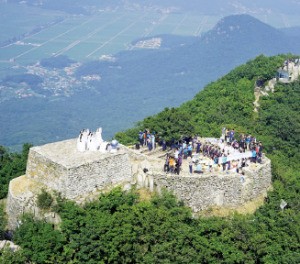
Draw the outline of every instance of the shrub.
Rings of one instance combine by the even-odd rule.
[[[51,206],[53,202],[53,198],[52,198],[51,194],[50,194],[43,189],[42,188],[42,192],[38,195],[37,200],[37,206],[41,209],[49,209]]]

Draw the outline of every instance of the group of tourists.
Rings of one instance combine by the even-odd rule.
[[[235,138],[235,133],[234,129],[229,130],[224,127],[222,130],[222,135],[220,139],[227,143],[226,144],[231,146],[235,149],[240,151],[241,152],[245,152],[246,150],[251,151],[255,149],[257,153],[262,153],[262,144],[261,142],[256,140],[256,137],[252,136],[253,135],[241,133],[239,139],[239,140]],[[256,160],[253,161],[256,162]],[[256,149],[259,148],[258,150]]]
[[[139,131],[138,135],[139,143],[136,144],[136,147],[137,149],[141,147],[141,146],[145,146],[147,147],[149,151],[154,150],[156,147],[156,139],[155,132],[153,132],[151,133],[149,129],[145,129],[144,131]]]
[[[228,141],[224,142],[222,138],[220,140],[218,144],[214,144],[207,142],[204,144],[202,150],[203,156],[209,158],[213,163],[209,166],[222,166],[222,170],[228,172],[232,170],[238,173],[244,167],[248,166],[248,161],[255,163],[257,162],[260,163],[262,162],[262,156],[263,146],[261,142],[257,142],[255,138],[248,135],[247,136],[241,135],[239,142],[233,138]]]
[[[187,141],[183,140],[184,141],[179,140],[175,146],[175,144],[171,145],[171,153],[167,153],[164,166],[164,170],[166,173],[171,172],[169,173],[174,173],[179,175],[180,173],[183,159],[189,159],[189,163],[192,158],[192,154],[195,147],[196,145],[196,151],[200,152],[200,148],[201,144],[199,141],[195,143],[194,139],[187,143]]]
[[[164,169],[165,173],[174,173],[179,175],[182,167],[183,160],[186,159],[189,167],[189,174],[196,173],[210,172],[220,170],[227,173],[231,172],[231,171],[239,173],[241,172],[243,167],[249,166],[249,162],[257,163],[262,163],[262,155],[263,147],[262,143],[253,136],[248,134],[239,133],[239,136],[236,135],[235,129],[228,129],[223,127],[220,139],[208,139],[202,140],[197,136],[189,137],[185,137],[178,141],[174,140],[167,142],[165,140],[157,138],[155,132],[150,133],[149,128],[139,132],[139,146],[146,146],[150,151],[156,148],[156,143],[161,146],[163,151],[165,151],[169,148],[165,156]],[[200,160],[200,154],[204,157]]]
[[[231,172],[242,173],[242,169],[247,166],[249,166],[249,162],[256,163],[262,163],[263,144],[250,134],[245,134],[241,133],[237,136],[235,129],[228,129],[223,127],[220,139],[212,138],[206,138],[203,140],[197,136],[186,136],[177,141],[173,139],[172,141],[168,142],[157,137],[155,132],[151,133],[149,129],[146,129],[138,133],[139,142],[136,146],[137,149],[141,146],[147,147],[149,151],[154,150],[157,144],[161,146],[163,151],[168,151],[165,155],[165,160],[163,169],[165,173],[170,173],[179,175],[182,168],[183,160],[187,160],[189,174],[195,173],[200,174],[205,172],[222,171],[227,173]],[[244,179],[244,175],[240,177]]]
[[[251,162],[257,163],[255,162],[261,163],[262,154],[263,148],[263,146],[261,142],[254,143],[250,150],[245,151],[244,149],[230,145],[225,145],[225,147],[222,141],[216,145],[209,143],[204,143],[202,150],[203,156],[209,158],[214,161],[215,164],[226,163],[230,164],[230,160],[237,160],[235,159],[238,158],[251,158]],[[231,159],[227,161],[225,159],[231,155]],[[240,143],[236,143],[237,145]]]
[[[173,155],[168,153],[166,153],[166,155],[164,167],[164,172],[169,173],[174,173],[178,175],[180,174],[182,163],[182,155],[180,155],[177,153]]]

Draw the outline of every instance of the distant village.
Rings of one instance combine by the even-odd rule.
[[[74,63],[69,66],[62,69],[54,68],[53,69],[44,67],[39,63],[33,65],[23,66],[17,65],[13,66],[13,70],[24,72],[26,72],[20,76],[16,74],[16,79],[12,76],[0,83],[0,102],[13,98],[19,98],[19,99],[31,97],[68,96],[72,95],[76,91],[88,88],[90,81],[97,81],[101,80],[101,75],[94,74],[83,76],[79,79],[74,74],[76,70],[80,65],[79,63]]]
[[[51,68],[43,67],[39,62],[33,65],[24,66],[16,65],[11,68],[18,72],[24,72],[20,78],[18,74],[15,80],[13,74],[8,80],[4,79],[0,85],[0,102],[13,98],[44,97],[44,98],[49,97],[69,96],[82,89],[89,89],[89,82],[94,81],[100,81],[102,77],[98,74],[91,74],[76,78],[75,73],[77,69],[82,64],[78,63],[73,63],[67,67],[61,68]],[[284,65],[279,69],[274,77],[273,83],[269,83],[268,85],[271,91],[276,81],[284,83],[296,80],[300,74],[300,59],[298,58],[293,60],[285,61]],[[133,44],[132,48],[152,49],[156,49],[160,47],[162,42],[161,38],[150,38],[152,39],[141,40]],[[105,61],[113,61],[116,59],[110,55],[103,55],[98,59]],[[258,95],[264,92],[259,89]],[[258,80],[257,87],[261,85]]]
[[[11,69],[17,73],[22,73],[20,78],[20,74],[15,77],[12,75],[4,79],[0,84],[0,102],[13,98],[19,98],[19,99],[31,97],[68,96],[72,95],[76,90],[89,89],[89,81],[101,81],[101,76],[97,74],[93,74],[82,76],[79,80],[75,75],[77,68],[81,66],[81,63],[73,63],[69,66],[61,69],[59,68],[53,68],[43,67],[40,62],[32,65],[22,66],[16,63],[13,58],[9,61],[14,64]],[[131,46],[131,49],[157,49],[161,47],[162,42],[161,38],[156,37],[154,38],[146,39],[138,41]],[[103,55],[98,59],[101,61],[115,61],[115,57],[111,55]],[[35,43],[28,43],[18,40],[14,44],[22,46],[26,45],[35,46],[40,45]],[[54,58],[57,54],[53,54]]]
[[[133,48],[140,48],[153,49],[157,49],[161,47],[162,39],[157,37],[156,38],[152,38],[143,40],[141,40],[137,42],[133,45]]]

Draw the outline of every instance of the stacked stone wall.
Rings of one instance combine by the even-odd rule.
[[[53,195],[55,192],[60,193],[63,197],[83,204],[86,200],[97,198],[102,191],[108,191],[117,186],[127,186],[132,184],[132,171],[131,164],[128,152],[122,150],[112,153],[89,152],[81,153],[76,151],[76,145],[74,139],[60,142],[48,144],[44,146],[31,148],[29,153],[26,172],[26,175],[16,178],[11,181],[9,186],[6,211],[8,215],[8,225],[10,229],[15,229],[21,216],[25,213],[30,213],[39,219],[45,219],[49,222],[59,222],[59,216],[53,212],[40,210],[37,205],[37,198],[42,189]]]
[[[7,206],[8,219],[10,228],[14,229],[17,225],[19,217],[25,212],[30,212],[38,218],[46,219],[50,222],[58,222],[60,217],[52,216],[51,211],[46,214],[39,209],[36,204],[36,199],[42,188],[51,193],[55,191],[60,193],[67,198],[80,203],[98,196],[99,192],[108,191],[116,186],[122,186],[127,189],[134,185],[138,188],[147,188],[151,191],[160,191],[164,188],[174,193],[179,200],[181,200],[195,212],[212,207],[221,207],[234,208],[263,195],[266,195],[267,191],[271,186],[271,164],[269,158],[263,157],[263,164],[252,164],[244,169],[245,175],[245,182],[241,181],[241,174],[217,172],[191,175],[186,174],[176,175],[162,173],[162,159],[146,156],[124,147],[117,153],[100,153],[94,152],[78,153],[73,148],[73,140],[38,147],[30,149],[26,174],[11,181],[9,187]],[[65,149],[59,154],[53,153],[53,148],[59,149],[61,147]]]
[[[36,204],[36,196],[44,186],[36,182],[29,179],[24,175],[14,179],[10,181],[8,192],[6,209],[8,217],[8,227],[11,229],[15,229],[18,225],[21,216],[25,213],[30,213],[34,215],[34,216],[38,216],[40,211]]]
[[[99,160],[88,162],[78,166],[68,167],[53,161],[47,157],[42,155],[34,150],[34,148],[30,150],[27,166],[26,177],[30,178],[45,185],[49,188],[58,192],[68,199],[72,199],[80,196],[84,196],[99,189],[107,189],[125,182],[131,182],[131,168],[128,154],[123,152],[119,154],[99,154]]]
[[[27,164],[26,173],[26,177],[45,185],[51,189],[59,191],[65,190],[65,179],[68,174],[68,169],[60,164],[39,153],[33,148],[31,148],[29,154]]]
[[[241,174],[228,174],[220,172],[219,174],[196,174],[187,176],[159,174],[150,174],[141,178],[144,183],[144,187],[156,190],[160,192],[162,189],[166,189],[172,192],[180,200],[181,200],[195,212],[213,207],[221,207],[234,208],[259,197],[267,195],[267,191],[271,186],[271,165],[270,160],[264,157],[264,164],[252,164],[244,169],[244,182],[241,178]]]
[[[15,229],[18,225],[19,218],[24,212],[25,205],[27,205],[28,201],[27,197],[22,196],[18,197],[19,196],[14,195],[14,191],[12,190],[14,187],[13,180],[12,180],[9,185],[8,193],[7,198],[6,212],[8,216],[8,228],[11,229]]]
[[[129,159],[128,154],[118,154],[111,156],[109,156],[96,162],[85,164],[78,167],[69,168],[67,176],[62,179],[64,182],[64,187],[59,191],[64,193],[65,197],[70,199],[81,196],[85,196],[89,193],[92,193],[98,190],[107,190],[112,188],[118,185],[122,185],[131,183],[132,179],[131,172],[131,168]]]
[[[246,199],[249,200],[253,199],[263,194],[266,194],[266,190],[271,187],[272,181],[271,165],[271,161],[267,158],[263,156],[263,164],[260,164],[254,165],[254,168],[249,166],[249,167],[244,168],[245,176],[246,174],[246,179],[248,182],[247,186]]]

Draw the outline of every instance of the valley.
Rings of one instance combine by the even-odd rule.
[[[220,77],[238,65],[260,54],[271,55],[288,52],[299,53],[297,35],[286,35],[275,27],[298,26],[294,14],[274,16],[275,10],[266,13],[252,7],[253,14],[262,21],[244,16],[230,16],[224,20],[220,18],[229,13],[229,9],[223,13],[213,12],[211,3],[211,12],[189,12],[178,9],[148,5],[129,6],[114,8],[85,9],[86,13],[57,9],[42,9],[32,1],[32,5],[8,4],[1,3],[1,12],[5,13],[5,23],[11,27],[2,29],[0,41],[13,40],[9,45],[5,45],[0,48],[0,144],[19,151],[23,143],[42,144],[72,137],[85,127],[105,127],[104,137],[109,139],[117,132],[130,127],[143,118],[156,113],[167,107],[177,106],[190,99],[208,83]],[[263,22],[271,23],[274,27],[269,26]],[[22,28],[17,32],[12,28]],[[242,7],[233,7],[238,11]]]

